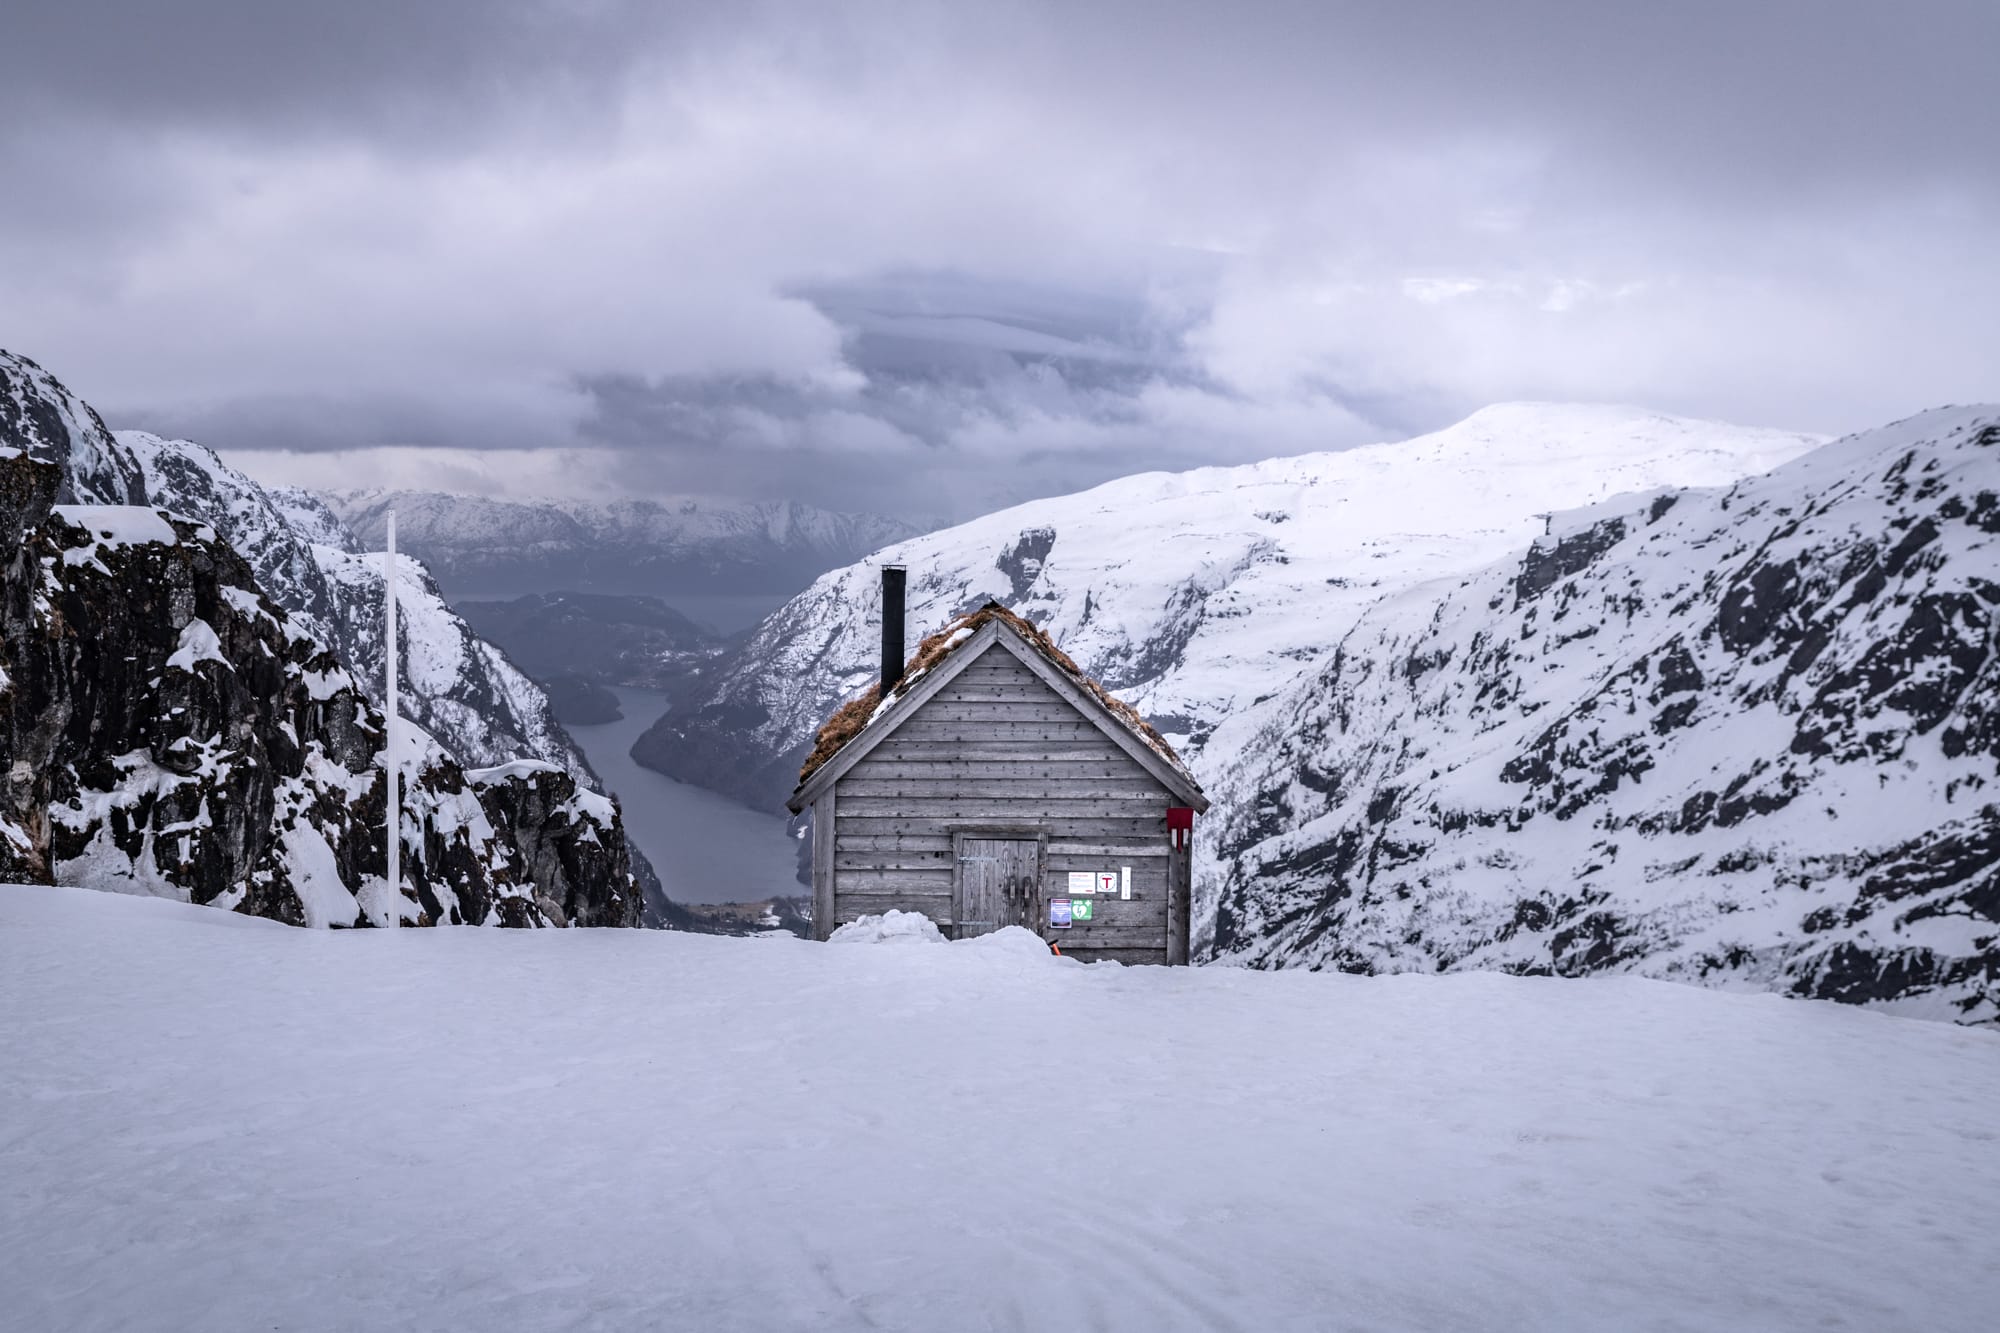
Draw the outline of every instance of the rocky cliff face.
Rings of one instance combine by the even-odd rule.
[[[1443,588],[1416,590],[1367,612],[1327,662],[1266,717],[1217,734],[1239,759],[1209,786],[1219,818],[1199,881],[1217,955],[1261,965],[1384,971],[1478,968],[1571,975],[1615,970],[1896,1007],[1976,1023],[2000,1017],[2000,409],[1939,411],[1842,441],[1729,489],[1661,493],[1563,518],[1525,554]]]
[[[818,724],[870,682],[879,666],[879,561],[908,565],[911,640],[992,599],[1032,619],[1087,671],[1144,712],[1204,776],[1219,765],[1205,753],[1218,723],[1265,706],[1332,649],[1368,605],[1426,581],[1462,575],[1525,545],[1543,530],[1543,515],[1640,488],[1724,483],[1797,455],[1816,440],[1613,408],[1518,404],[1489,409],[1446,431],[1410,442],[1183,473],[1134,476],[1072,496],[1037,501],[889,547],[868,562],[828,573],[766,620],[738,651],[707,672],[695,696],[640,739],[633,755],[651,767],[766,809],[780,807]]]
[[[607,899],[599,886],[617,881],[627,864],[618,808],[609,798],[580,785],[573,774],[546,762],[527,760],[469,772],[466,777],[478,793],[486,813],[519,857],[518,870],[535,886],[538,905],[552,919],[580,926],[628,926],[638,924],[632,900],[624,895]]]
[[[379,876],[384,857],[383,720],[335,653],[261,587],[254,567],[210,523],[150,506],[149,491],[185,488],[170,450],[153,456],[158,478],[84,406],[30,361],[0,352],[0,526],[13,540],[0,591],[0,760],[8,777],[0,810],[0,877],[160,894],[313,926],[384,923],[637,924],[639,904],[623,859],[623,830],[610,803],[540,774],[489,772],[472,779],[419,727],[404,726],[404,882],[393,891]],[[280,543],[252,548],[267,567],[309,575],[309,567]],[[217,501],[236,519],[246,496]]]
[[[209,525],[249,562],[262,588],[285,609],[301,631],[330,647],[371,694],[385,677],[380,609],[383,599],[382,557],[368,553],[325,506],[304,492],[270,493],[198,443],[121,430],[111,445],[139,473],[149,502]],[[590,785],[595,779],[554,716],[542,691],[446,605],[434,579],[416,558],[399,559],[399,649],[404,711],[465,763],[491,765],[522,756],[555,763]],[[78,482],[80,497],[104,499],[104,485],[87,473]]]
[[[248,559],[261,585],[302,632],[331,647],[369,697],[378,697],[385,672],[379,610],[383,597],[382,557],[364,551],[359,540],[317,495],[297,488],[264,488],[197,443],[125,430],[91,456],[122,461],[156,505],[206,522]],[[401,709],[463,763],[488,766],[526,757],[557,765],[583,790],[601,791],[601,783],[561,725],[549,695],[446,604],[436,583],[419,561],[399,559]],[[627,854],[647,902],[647,924],[662,924],[669,918],[665,892],[643,854],[628,842]],[[80,475],[79,490],[93,499],[116,493],[108,462]]]

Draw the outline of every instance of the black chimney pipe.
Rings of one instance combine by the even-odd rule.
[[[906,572],[904,566],[886,565],[882,568],[881,583],[882,599],[881,682],[878,698],[886,699],[893,688],[902,678],[905,664],[905,594]]]

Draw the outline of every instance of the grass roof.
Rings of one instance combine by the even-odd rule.
[[[801,785],[877,719],[884,716],[918,681],[954,653],[989,621],[1002,620],[1046,659],[1098,701],[1119,722],[1192,782],[1192,776],[1161,734],[1134,709],[1088,675],[1035,624],[998,603],[990,601],[976,610],[958,617],[942,629],[922,640],[884,706],[879,681],[836,711],[818,731],[815,744],[800,772]]]

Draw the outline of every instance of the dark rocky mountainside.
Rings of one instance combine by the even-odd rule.
[[[150,503],[209,525],[249,562],[263,590],[287,610],[299,630],[331,648],[368,692],[377,690],[385,674],[380,608],[384,593],[382,556],[369,553],[310,492],[265,489],[198,443],[120,430],[105,451],[138,471]],[[553,762],[591,786],[595,779],[534,683],[447,607],[430,572],[408,555],[399,558],[400,652],[404,715],[418,722],[464,763],[492,765],[523,756]],[[108,500],[102,469],[78,471],[78,495]]]
[[[1242,758],[1209,787],[1222,821],[1201,880],[1215,955],[1254,964],[1387,971],[1475,968],[1568,975],[1626,972],[1858,1002],[1971,1022],[2000,1021],[2000,408],[1942,410],[1844,440],[1728,489],[1658,493],[1564,517],[1526,555],[1449,586],[1415,590],[1369,610],[1320,669],[1243,735],[1217,736]]]
[[[0,532],[10,539],[0,593],[0,880],[67,883],[174,897],[304,925],[485,923],[637,925],[640,911],[616,808],[552,764],[514,765],[468,772],[420,727],[403,724],[403,883],[392,891],[384,880],[384,721],[335,652],[261,586],[254,566],[208,522],[151,506],[145,462],[107,433],[95,413],[29,360],[0,352]],[[252,547],[259,564],[306,573],[289,551]]]
[[[567,680],[597,686],[619,685],[658,690],[676,698],[695,689],[728,641],[656,597],[558,592],[501,600],[461,600],[453,607],[481,637],[503,649],[512,661],[547,689]]]
[[[364,551],[358,539],[317,495],[295,488],[264,488],[198,443],[121,430],[78,471],[78,493],[108,496],[119,466],[135,470],[152,503],[208,524],[248,559],[264,591],[288,611],[296,629],[331,647],[365,694],[376,696],[386,671],[380,612],[384,590],[383,557]],[[555,764],[588,792],[603,786],[561,724],[551,699],[494,645],[482,639],[446,603],[430,572],[411,556],[398,557],[401,710],[464,764],[495,765],[526,757]],[[648,925],[667,920],[665,890],[638,847],[627,843],[628,859],[645,897]]]
[[[537,682],[548,696],[552,711],[557,720],[565,725],[602,725],[621,720],[624,716],[620,701],[610,689],[586,678],[572,675],[556,675],[538,678]]]

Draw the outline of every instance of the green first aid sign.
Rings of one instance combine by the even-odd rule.
[[[1094,917],[1094,901],[1088,898],[1071,901],[1071,915],[1073,921],[1091,921]]]

